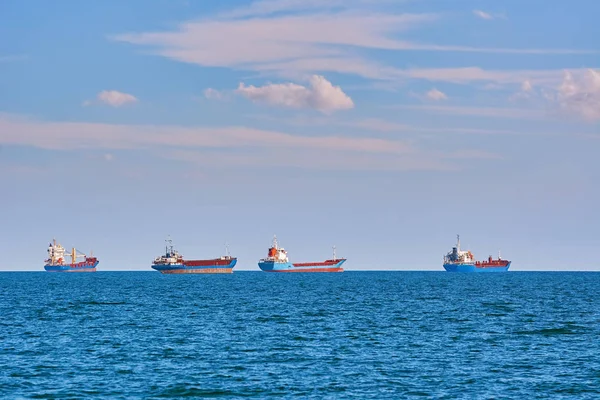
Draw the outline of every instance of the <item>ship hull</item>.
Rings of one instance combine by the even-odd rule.
[[[480,266],[473,264],[448,263],[443,265],[444,269],[449,272],[507,272],[512,262],[508,262],[506,265],[496,266]]]
[[[93,263],[85,263],[85,262],[73,264],[64,264],[66,265],[59,264],[55,265],[49,264],[45,265],[44,268],[47,272],[96,272],[96,268],[100,261],[97,261]]]
[[[282,272],[286,273],[309,272],[341,272],[345,271],[340,266],[347,260],[342,259],[340,260],[329,260],[324,262],[306,263],[299,263],[295,264],[288,262],[285,263],[269,261],[262,261],[257,264],[262,271],[269,272]]]
[[[154,264],[150,267],[164,274],[229,274],[233,272],[233,269],[237,262],[237,259],[234,259],[229,262],[220,262],[216,260],[213,262],[197,262],[202,265],[193,265],[193,262],[173,264]]]

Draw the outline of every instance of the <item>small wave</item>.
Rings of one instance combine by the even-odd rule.
[[[301,336],[296,336],[291,340],[298,341],[313,341],[314,339]]]
[[[327,309],[319,309],[317,310],[307,310],[303,312],[302,311],[302,315],[307,316],[323,316],[327,315],[331,313],[331,311]]]
[[[114,302],[96,301],[89,301],[87,302],[82,302],[79,304],[86,305],[124,305],[128,303],[126,302]]]
[[[574,330],[563,327],[559,328],[549,328],[536,330],[524,331],[518,331],[514,334],[525,335],[542,335],[546,336],[563,335],[568,335],[577,334]]]
[[[515,310],[514,306],[510,303],[502,303],[488,302],[484,302],[483,301],[482,306],[491,308],[498,311],[503,312],[514,312]]]
[[[269,323],[273,322],[278,323],[287,323],[287,316],[281,315],[272,315],[274,316],[266,317],[257,317],[256,320],[258,322],[265,323]]]
[[[155,396],[159,398],[184,397],[210,397],[239,396],[240,393],[225,389],[203,389],[198,387],[181,385],[175,385],[168,388],[164,391]]]
[[[116,373],[119,374],[123,375],[134,374],[134,371],[130,369],[120,369],[116,370]]]

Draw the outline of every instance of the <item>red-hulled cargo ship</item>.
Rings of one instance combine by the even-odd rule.
[[[266,272],[343,272],[344,270],[341,266],[347,259],[337,259],[335,251],[335,245],[333,248],[333,258],[331,259],[320,262],[315,262],[293,263],[289,262],[286,250],[278,246],[277,238],[274,237],[272,247],[269,248],[267,257],[260,260],[258,264],[260,269]]]
[[[166,240],[167,244],[164,255],[157,257],[152,264],[152,268],[164,274],[197,274],[220,273],[231,273],[237,262],[237,258],[230,256],[226,247],[226,255],[218,258],[201,260],[185,260],[182,255],[173,249],[171,238]]]

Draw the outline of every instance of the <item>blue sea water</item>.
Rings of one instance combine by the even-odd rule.
[[[55,274],[43,273],[0,273],[0,398],[111,398],[256,397],[346,398],[527,399],[547,398],[600,399],[600,273],[509,272],[502,274],[463,274],[440,272],[347,272],[340,274],[270,274],[258,272],[236,272],[231,275],[168,276],[153,272],[102,272],[86,274]]]

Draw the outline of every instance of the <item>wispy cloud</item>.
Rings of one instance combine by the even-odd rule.
[[[23,54],[18,54],[14,55],[0,55],[0,63],[5,63],[19,61],[27,59],[27,55]]]
[[[130,94],[125,93],[114,90],[104,90],[97,94],[96,101],[88,100],[83,103],[84,106],[88,106],[101,103],[109,105],[113,107],[120,107],[129,104],[135,103],[139,101],[136,97]]]
[[[560,82],[562,78],[562,70],[487,70],[477,67],[464,67],[462,68],[442,68],[420,69],[397,70],[393,72],[399,77],[426,80],[434,82],[439,81],[457,83],[490,82],[501,84],[520,84],[527,79],[533,84],[550,85],[554,85]]]
[[[487,12],[480,10],[473,10],[473,14],[477,17],[484,20],[505,19],[507,18],[505,14],[499,13],[493,13]]]
[[[225,97],[224,93],[218,90],[212,88],[208,88],[204,90],[204,97],[210,100],[223,100]]]
[[[458,159],[455,153],[427,150],[416,147],[414,141],[398,140],[369,137],[349,137],[340,135],[316,136],[300,136],[282,132],[240,127],[222,127],[216,128],[198,127],[102,124],[98,123],[54,122],[33,120],[17,116],[0,115],[0,131],[9,133],[0,137],[0,144],[31,146],[49,150],[71,151],[76,150],[104,150],[105,160],[110,162],[114,158],[112,150],[134,150],[152,152],[162,157],[178,158],[181,154],[194,154],[193,162],[207,162],[214,156],[221,161],[216,164],[253,166],[262,165],[282,165],[312,168],[358,169],[369,170],[425,170],[454,169],[458,166],[450,161]],[[482,151],[473,150],[473,157],[481,157]],[[459,158],[469,158],[467,152]],[[392,128],[391,124],[384,129]]]
[[[441,45],[415,42],[398,38],[400,34],[432,24],[442,18],[437,14],[402,14],[380,11],[376,8],[361,8],[360,12],[347,5],[368,4],[366,1],[351,1],[347,4],[340,1],[288,1],[257,1],[250,6],[209,18],[182,23],[175,30],[160,32],[126,33],[113,36],[114,40],[147,47],[155,54],[183,62],[207,66],[214,66],[261,72],[282,77],[297,77],[303,75],[322,74],[326,71],[357,75],[372,79],[398,79],[402,72],[392,66],[383,65],[357,50],[381,49],[400,51],[429,51],[531,54],[559,54],[592,53],[596,51],[566,49],[484,48],[456,45]],[[302,13],[290,14],[293,10],[302,10]]]
[[[407,14],[391,15],[372,13],[364,15],[344,12],[340,13],[284,16],[269,18],[258,18],[237,20],[223,19],[203,20],[181,24],[178,31],[119,35],[113,39],[140,45],[155,46],[158,54],[181,61],[208,66],[231,66],[248,68],[291,59],[325,57],[348,58],[352,50],[338,46],[350,46],[387,49],[398,47],[396,41],[387,37],[388,33],[405,31],[435,20],[438,16],[430,14]],[[215,36],[221,40],[215,41]]]
[[[532,84],[551,87],[561,83],[564,70],[488,70],[473,66],[456,68],[418,68],[402,69],[378,66],[370,62],[358,59],[344,60],[332,58],[333,59],[324,59],[296,60],[259,67],[255,69],[273,74],[279,74],[288,75],[295,78],[303,77],[314,68],[321,71],[355,74],[371,79],[379,81],[378,89],[394,89],[394,85],[400,84],[412,80],[423,80],[433,82],[447,82],[459,84],[485,83],[487,89],[506,89],[505,85],[518,85],[527,80]],[[577,72],[583,70],[572,70]]]
[[[354,138],[339,136],[300,136],[274,131],[269,131],[243,127],[221,127],[217,128],[170,126],[122,125],[91,123],[37,121],[20,117],[0,116],[0,130],[9,133],[0,137],[0,143],[13,145],[18,144],[58,150],[67,150],[91,148],[112,149],[135,149],[153,146],[211,148],[262,147],[274,148],[283,147],[306,148],[318,148],[328,150],[402,154],[414,151],[407,143],[373,138]]]
[[[473,10],[473,14],[481,19],[490,20],[494,18],[490,13],[485,12],[481,10]]]
[[[293,126],[315,126],[340,127],[347,129],[354,129],[363,130],[371,133],[380,132],[391,134],[399,134],[405,139],[408,135],[417,136],[424,134],[428,136],[433,134],[446,136],[450,134],[457,135],[492,135],[541,136],[554,136],[573,135],[572,131],[567,132],[542,130],[518,130],[487,128],[476,128],[450,124],[440,127],[426,125],[413,125],[400,123],[392,120],[377,118],[356,119],[340,118],[334,119],[330,118],[322,119],[302,116],[279,118],[263,115],[253,115],[254,119],[276,122]],[[443,115],[449,115],[488,116],[501,118],[518,109],[494,108],[455,107],[417,106],[395,106],[391,108],[430,113],[435,113]],[[523,119],[517,114],[512,114],[513,119]],[[530,114],[526,114],[528,118],[534,119]],[[458,114],[452,114],[458,109]],[[584,133],[578,134],[583,137]]]
[[[468,116],[481,117],[498,118],[521,119],[542,119],[549,118],[549,114],[545,110],[535,109],[508,108],[494,107],[480,107],[458,106],[417,105],[397,105],[390,108],[417,111],[432,114],[442,114],[452,116]]]
[[[246,117],[262,121],[274,122],[292,126],[325,126],[331,128],[337,127],[352,128],[358,128],[373,132],[393,132],[406,131],[412,128],[407,125],[378,118],[349,119],[345,117],[340,119],[331,118],[331,117],[321,118],[312,116],[308,117],[306,115],[288,116],[284,118],[275,117],[271,115],[249,115]]]
[[[329,151],[321,149],[312,149],[308,152],[300,150],[288,152],[264,152],[264,149],[258,149],[255,153],[235,154],[215,154],[205,153],[193,150],[178,150],[168,151],[162,154],[163,157],[195,164],[206,165],[223,165],[229,168],[248,167],[290,167],[317,170],[369,171],[447,171],[460,170],[459,166],[455,163],[459,158],[433,152],[429,153],[418,153],[399,156],[388,153],[384,153],[376,155],[363,152],[346,153],[337,151]]]
[[[348,121],[346,120],[340,123],[341,125],[349,127],[355,127],[370,131],[383,132],[395,132],[408,131],[412,128],[408,125],[376,118],[368,118],[355,121]]]
[[[278,84],[269,84],[261,87],[245,86],[242,82],[236,92],[254,101],[265,103],[272,105],[294,108],[305,108],[314,109],[324,113],[329,113],[340,110],[350,109],[355,106],[351,98],[343,92],[339,86],[334,86],[322,76],[313,75],[309,80],[309,87],[304,86],[292,83]]]

